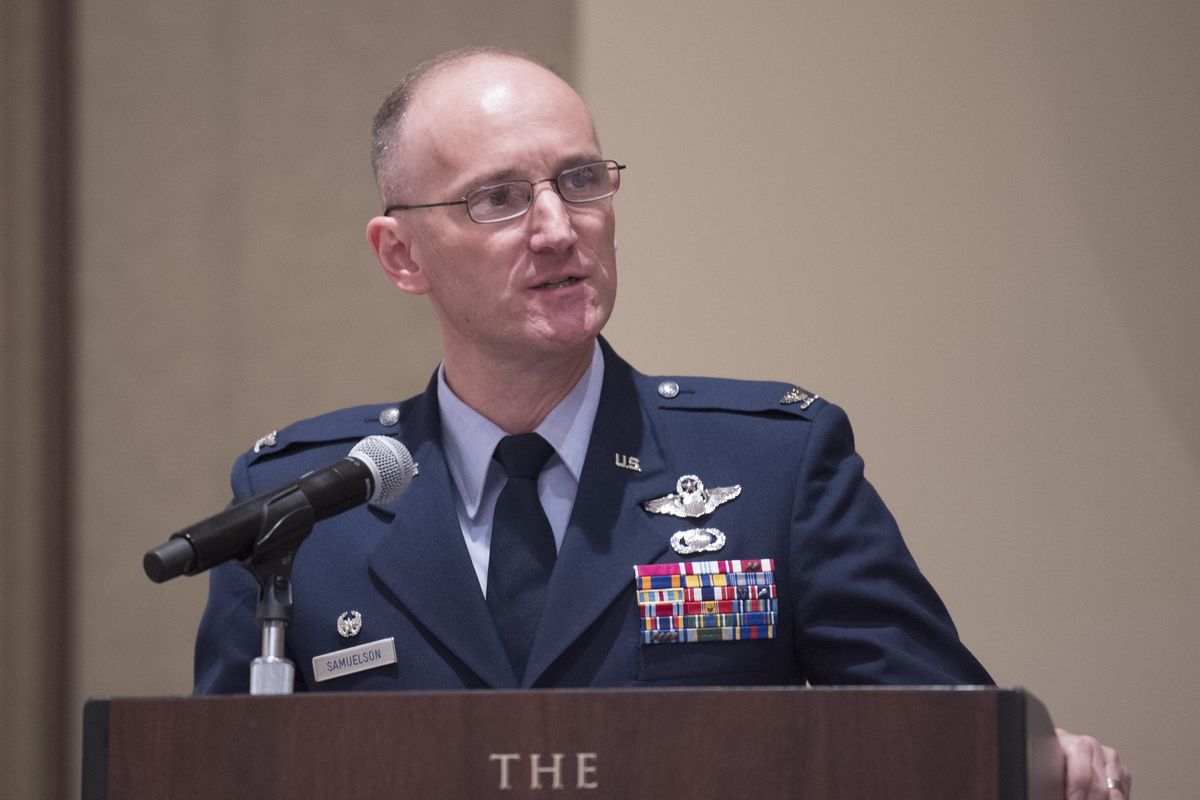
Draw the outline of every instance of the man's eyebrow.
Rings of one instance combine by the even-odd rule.
[[[594,153],[588,153],[564,158],[557,162],[552,175],[542,176],[529,176],[513,168],[507,168],[482,175],[471,180],[462,182],[463,190],[463,195],[481,187],[488,186],[515,180],[541,180],[546,178],[555,177],[563,171],[578,166],[603,160],[601,155]]]
[[[603,156],[595,152],[588,151],[562,160],[557,164],[555,174],[556,176],[564,170],[604,160]]]
[[[524,178],[518,171],[512,168],[508,168],[487,174],[472,181],[467,191],[476,188]]]
[[[523,178],[515,169],[507,168],[482,175],[462,179],[454,184],[455,189],[454,193],[459,197],[463,197],[480,188]]]

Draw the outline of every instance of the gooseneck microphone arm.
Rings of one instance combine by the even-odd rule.
[[[250,695],[291,694],[294,688],[295,666],[285,655],[284,637],[286,628],[291,623],[293,602],[291,575],[296,551],[317,522],[313,504],[299,487],[286,487],[263,502],[258,538],[249,557],[242,562],[254,575],[259,585],[256,619],[262,627],[262,644],[261,655],[252,660],[250,668]]]

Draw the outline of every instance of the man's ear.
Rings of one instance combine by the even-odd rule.
[[[376,216],[369,221],[366,230],[368,242],[375,254],[387,278],[402,291],[416,295],[424,294],[429,291],[429,283],[423,270],[413,257],[411,247],[411,232],[400,221],[388,216]]]

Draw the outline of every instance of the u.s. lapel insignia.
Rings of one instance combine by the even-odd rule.
[[[263,447],[274,447],[277,443],[277,431],[271,431],[271,432],[257,439],[254,445],[253,450],[254,453],[259,453]]]
[[[362,628],[362,616],[360,612],[356,610],[341,613],[337,620],[337,630],[340,636],[344,638],[351,638],[358,635]]]
[[[780,399],[779,403],[785,405],[794,404],[799,403],[801,411],[807,409],[820,396],[807,391],[798,386],[794,386]]]
[[[679,531],[672,535],[670,539],[670,545],[675,552],[681,555],[691,555],[699,553],[716,552],[723,548],[726,542],[726,535],[717,528],[699,528]]]
[[[644,502],[642,507],[650,513],[665,514],[683,518],[698,518],[711,513],[719,506],[739,496],[741,489],[740,485],[707,489],[697,475],[683,475],[678,479],[675,493]]]
[[[641,466],[638,458],[619,453],[615,453],[615,466],[633,471],[641,472]]]

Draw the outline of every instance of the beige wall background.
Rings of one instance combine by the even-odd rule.
[[[270,430],[326,410],[362,402],[399,400],[422,389],[440,354],[436,325],[427,305],[400,296],[384,279],[366,245],[365,223],[379,208],[369,164],[369,123],[381,99],[409,68],[440,51],[472,43],[491,43],[528,49],[574,78],[575,8],[558,0],[482,5],[463,0],[408,2],[295,0],[261,3],[79,0],[78,360],[77,593],[74,705],[91,696],[185,694],[191,689],[192,643],[208,586],[203,576],[155,586],[142,573],[141,555],[172,532],[221,509],[229,501],[228,472],[232,457]]]
[[[423,388],[440,346],[431,310],[390,290],[365,242],[365,222],[380,209],[369,165],[370,121],[382,97],[414,64],[442,50],[480,40],[527,48],[572,71],[573,8],[550,0],[480,14],[470,2],[189,4],[81,0],[80,169],[80,551],[84,570],[79,619],[80,694],[186,692],[191,686],[191,642],[207,590],[205,577],[154,586],[142,574],[141,554],[172,532],[221,509],[228,500],[229,458],[289,421],[370,399],[401,399]]]
[[[792,379],[848,408],[871,479],[889,502],[916,556],[951,608],[962,635],[1002,684],[1026,686],[1046,702],[1057,722],[1121,746],[1142,798],[1194,797],[1191,769],[1200,732],[1200,696],[1192,676],[1200,654],[1200,538],[1200,314],[1200,150],[1200,6],[1194,3],[872,2],[646,3],[611,1],[580,5],[580,74],[583,92],[599,118],[606,151],[629,163],[620,198],[621,301],[608,331],[616,346],[645,370]]]
[[[1142,797],[1187,797],[1200,711],[1190,669],[1200,656],[1197,521],[1200,514],[1200,369],[1196,359],[1200,192],[1195,133],[1200,125],[1200,10],[1192,3],[866,3],[542,2],[498,5],[452,2],[135,3],[79,0],[79,14],[77,618],[75,696],[185,693],[190,687],[191,639],[205,596],[202,578],[155,586],[141,575],[140,555],[171,532],[222,507],[230,459],[270,429],[342,404],[402,398],[422,388],[439,349],[429,309],[397,293],[377,274],[361,229],[376,208],[366,155],[368,122],[380,97],[411,64],[450,46],[487,41],[526,47],[559,65],[594,107],[607,152],[631,165],[619,200],[622,297],[608,335],[643,370],[791,379],[848,407],[872,478],[892,506],[916,555],[954,613],[964,637],[1000,680],[1038,693],[1061,725],[1092,732],[1122,747]]]

